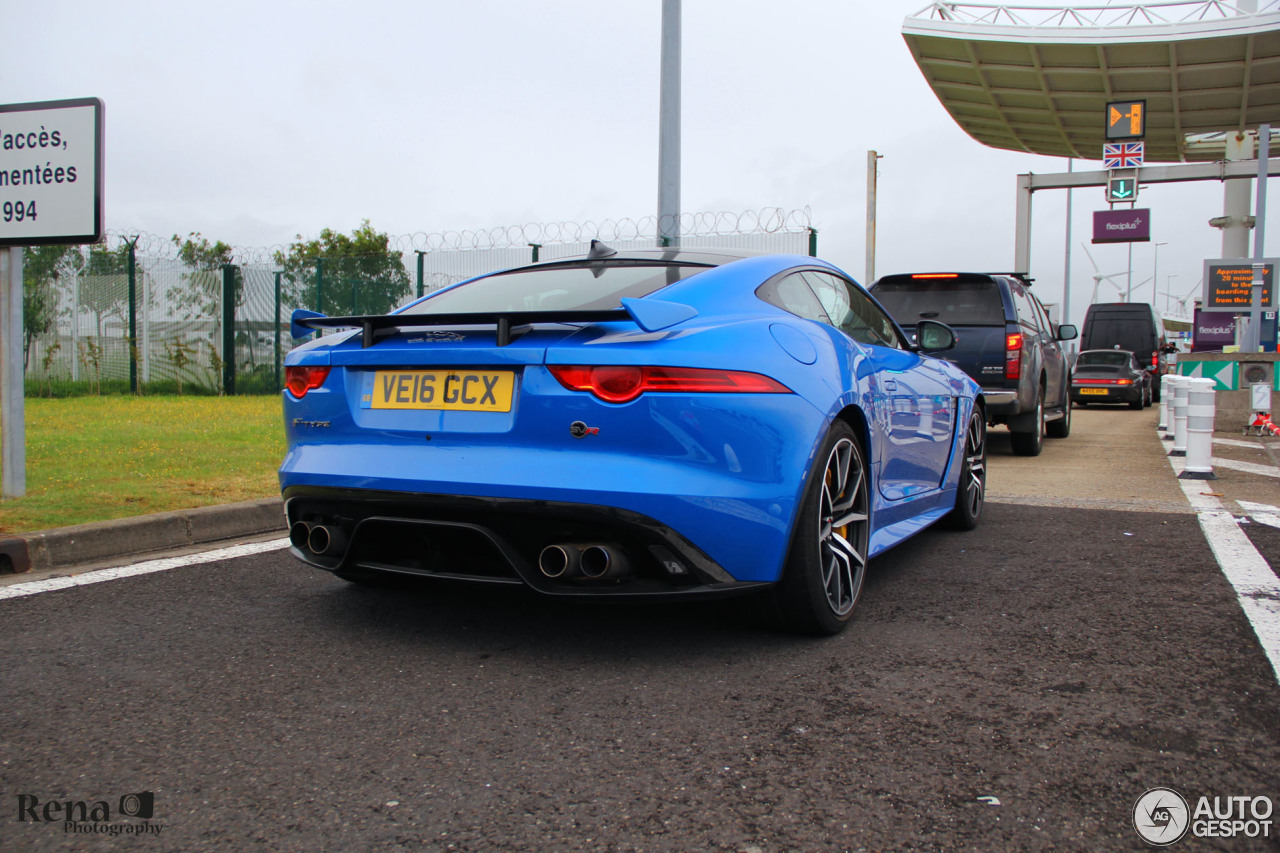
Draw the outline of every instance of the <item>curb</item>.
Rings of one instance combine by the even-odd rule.
[[[280,497],[261,500],[167,512],[130,518],[65,527],[0,538],[0,575],[61,569],[156,552],[181,549],[242,537],[285,531],[284,512]]]

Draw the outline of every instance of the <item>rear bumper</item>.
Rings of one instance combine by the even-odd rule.
[[[622,509],[552,501],[386,492],[355,489],[292,487],[283,492],[294,556],[314,567],[337,573],[371,570],[436,579],[505,585],[522,585],[548,596],[650,599],[723,597],[745,593],[767,584],[755,581],[739,581],[678,532],[649,517]],[[550,578],[539,569],[539,556],[545,547],[568,544],[605,544],[626,560],[627,571],[623,575],[594,580],[584,577]],[[305,544],[307,529],[324,524],[342,544],[332,553],[317,553]]]
[[[1089,386],[1085,388],[1073,387],[1071,391],[1072,402],[1079,403],[1132,403],[1142,401],[1144,394],[1144,388],[1140,385],[1135,385],[1122,388],[1100,388],[1096,386]],[[1082,393],[1086,390],[1094,393]],[[1105,393],[1095,393],[1101,391]]]
[[[1022,413],[1023,409],[1019,400],[1017,391],[1010,389],[988,389],[984,388],[982,392],[986,405],[986,409],[989,420],[998,421]]]

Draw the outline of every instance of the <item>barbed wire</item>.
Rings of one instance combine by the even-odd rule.
[[[652,215],[643,217],[525,224],[491,228],[388,236],[389,250],[401,253],[460,251],[527,248],[532,244],[543,245],[586,243],[592,239],[626,241],[658,239],[659,217]],[[679,214],[679,231],[682,240],[733,235],[800,233],[812,230],[811,210],[807,207],[789,211],[776,207],[745,211],[694,212]],[[117,250],[124,244],[136,241],[136,254],[156,259],[178,260],[179,247],[172,238],[130,229],[107,230],[105,242],[108,249]],[[234,263],[248,265],[274,264],[277,254],[288,254],[292,244],[278,244],[265,247],[231,247]]]

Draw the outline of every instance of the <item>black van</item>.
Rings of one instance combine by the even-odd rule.
[[[1177,349],[1170,345],[1160,316],[1149,303],[1101,303],[1091,305],[1086,314],[1081,337],[1081,350],[1116,349],[1132,351],[1141,365],[1152,375],[1152,400],[1158,402],[1161,398],[1161,378],[1167,370],[1167,354]]]

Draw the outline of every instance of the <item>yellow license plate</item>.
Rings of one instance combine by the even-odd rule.
[[[366,389],[362,401],[363,407],[377,409],[449,410],[496,412],[510,412],[514,385],[514,373],[507,371],[414,370],[410,371],[377,371],[373,376],[372,387]]]
[[[1078,393],[1084,395],[1105,395],[1109,394],[1109,389],[1101,388],[1084,388],[1079,389]]]

